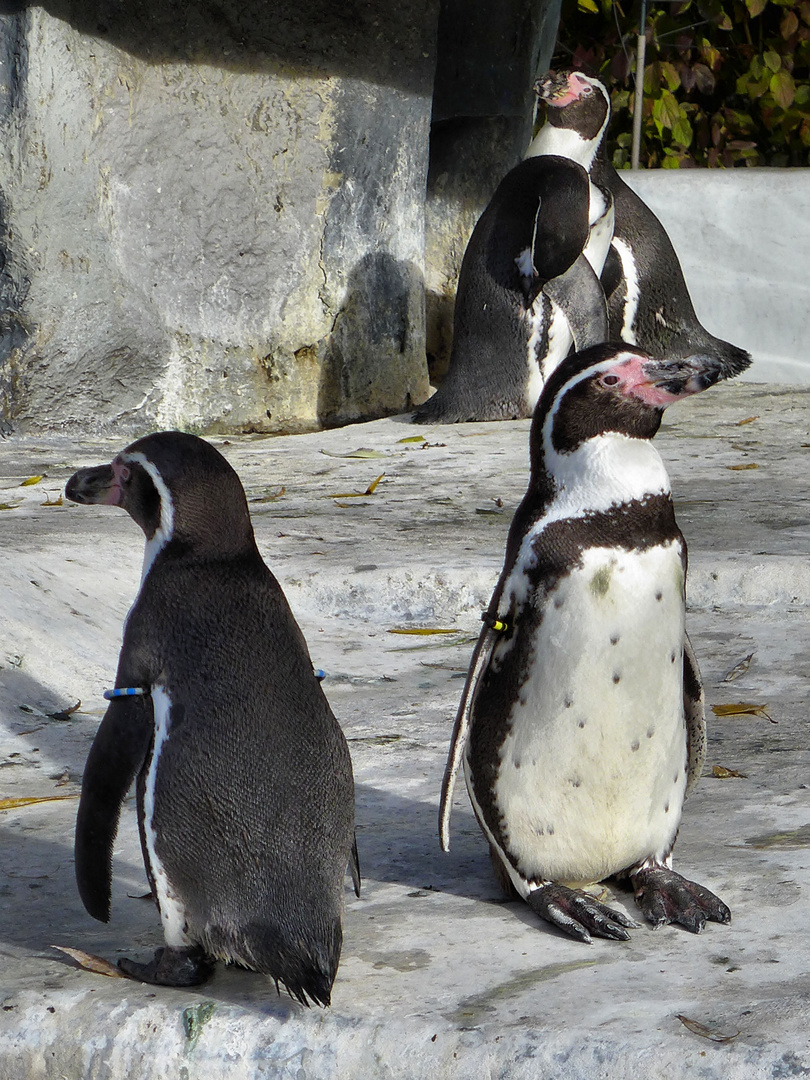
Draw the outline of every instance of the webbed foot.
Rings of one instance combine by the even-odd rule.
[[[636,900],[645,916],[654,928],[667,924],[677,923],[694,933],[700,933],[708,920],[727,924],[732,920],[729,908],[711,891],[665,867],[654,866],[642,868],[630,876]]]
[[[556,883],[550,883],[532,891],[527,898],[527,902],[534,912],[571,936],[586,943],[591,943],[591,935],[617,940],[629,940],[630,936],[627,929],[640,925],[623,913],[610,908],[582,892]]]
[[[193,986],[205,982],[212,974],[214,965],[199,946],[182,947],[167,947],[158,948],[152,961],[144,964],[125,958],[118,959],[118,967],[126,974],[140,981],[156,985],[175,986]]]

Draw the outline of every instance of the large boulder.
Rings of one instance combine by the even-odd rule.
[[[0,397],[5,415],[20,431],[68,426],[137,431],[172,425],[205,431],[299,430],[402,411],[427,396],[424,299],[424,211],[438,0],[409,0],[393,5],[362,0],[225,0],[213,6],[200,0],[134,0],[130,3],[50,1],[4,16],[0,97],[0,224],[4,266],[0,278]]]

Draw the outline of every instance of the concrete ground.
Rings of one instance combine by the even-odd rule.
[[[810,390],[749,384],[723,385],[670,410],[657,444],[671,471],[679,521],[690,545],[689,627],[707,688],[710,740],[704,778],[686,807],[675,867],[716,891],[733,909],[731,926],[710,925],[699,937],[674,928],[633,930],[631,941],[580,944],[539,923],[524,904],[502,901],[463,786],[457,785],[450,854],[440,852],[436,832],[438,793],[451,727],[480,616],[501,566],[506,530],[526,484],[528,422],[416,428],[400,417],[301,437],[214,439],[237,469],[248,491],[260,549],[284,587],[305,633],[314,663],[329,673],[323,686],[350,741],[357,785],[358,840],[365,884],[360,900],[346,887],[345,946],[330,1010],[304,1009],[254,974],[220,966],[210,984],[195,990],[158,989],[82,970],[54,944],[103,957],[148,957],[162,939],[139,853],[133,797],[126,802],[116,851],[112,922],[102,926],[83,912],[73,879],[72,834],[82,766],[113,678],[123,619],[138,587],[142,536],[123,511],[53,504],[74,468],[107,460],[122,446],[67,438],[12,438],[0,444],[0,507],[0,661],[0,799],[68,796],[0,811],[0,1078],[321,1078],[654,1078],[783,1078],[810,1075],[808,1016],[810,781],[806,710],[810,677]],[[761,712],[716,717],[710,707],[742,703],[762,706]],[[634,914],[633,896],[617,888],[610,901]],[[453,630],[453,634],[412,636],[389,631],[418,628]],[[750,666],[736,677],[727,674],[751,653]]]

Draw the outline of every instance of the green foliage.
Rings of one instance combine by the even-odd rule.
[[[671,4],[650,0],[646,29],[646,56],[640,164],[647,167],[807,166],[810,162],[810,0],[690,0]],[[608,153],[617,168],[629,168],[639,11],[635,0],[563,0],[555,67],[579,69],[598,76],[610,90],[613,118],[608,137]]]

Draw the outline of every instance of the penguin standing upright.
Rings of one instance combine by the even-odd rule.
[[[720,378],[734,377],[751,365],[750,353],[707,332],[696,316],[677,254],[660,220],[620,177],[601,148],[588,165],[592,183],[610,192],[614,206],[613,233],[601,277],[608,306],[609,332],[606,339],[634,344],[656,357],[676,360],[698,355],[710,356],[720,362]],[[547,119],[528,151],[566,156],[580,162],[581,150],[570,129],[578,121],[570,100],[586,77],[579,71],[550,73],[536,83],[538,98],[548,106]],[[600,87],[609,106],[607,91],[596,79],[589,80]]]
[[[510,529],[504,568],[487,612],[462,697],[443,785],[439,829],[446,851],[454,776],[461,757],[471,801],[501,877],[543,918],[583,941],[593,934],[625,940],[633,921],[577,890],[613,875],[629,876],[643,913],[654,925],[676,922],[697,933],[708,919],[727,923],[731,913],[715,895],[671,870],[671,858],[686,794],[699,777],[705,753],[705,723],[699,674],[685,629],[686,544],[675,520],[667,473],[652,443],[666,405],[711,386],[722,374],[718,359],[661,362],[632,347],[602,345],[571,356],[552,373],[541,394],[531,426],[531,482]]]
[[[545,151],[536,138],[525,160],[506,175],[474,229],[464,255],[456,294],[452,351],[448,372],[438,391],[415,411],[414,422],[427,423],[509,419],[530,416],[544,381],[573,346],[580,350],[608,338],[606,302],[599,280],[612,236],[613,206],[611,193],[589,178],[590,166],[603,138],[609,115],[609,102],[602,84],[583,75],[565,91],[568,139],[559,151]]]
[[[218,958],[268,975],[303,1003],[328,1004],[340,956],[343,879],[348,863],[358,890],[352,767],[346,742],[315,677],[305,641],[280,588],[256,548],[245,495],[236,473],[218,451],[199,437],[165,431],[133,442],[108,465],[79,470],[68,482],[65,495],[74,502],[120,506],[130,514],[146,535],[142,583],[126,622],[115,688],[86,762],[76,829],[75,857],[78,887],[87,912],[103,922],[110,918],[113,845],[123,799],[136,776],[139,825],[145,865],[159,910],[166,943],[148,964],[119,960],[124,972],[149,983],[189,986],[204,980]]]

